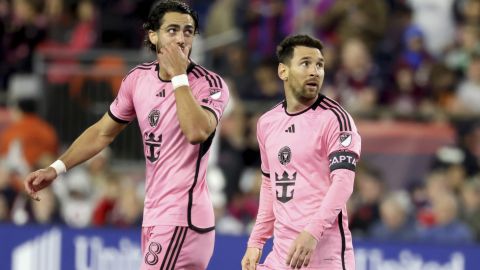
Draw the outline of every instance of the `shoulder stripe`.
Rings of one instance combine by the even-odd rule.
[[[205,78],[209,84],[210,87],[223,88],[223,85],[222,80],[220,76],[211,72],[210,72],[201,66],[199,65],[195,65],[195,67],[191,69],[191,71],[195,77],[196,78],[205,77]]]
[[[122,80],[123,81],[133,72],[138,69],[145,70],[150,70],[151,68],[152,67],[141,66],[137,66],[131,70],[126,74]]]
[[[348,124],[348,131],[351,131],[352,129],[350,121],[350,119],[349,115],[341,105],[337,102],[327,97],[325,97],[325,100],[327,100],[331,103],[335,105],[341,111],[345,117],[346,121],[346,129]]]
[[[218,81],[219,88],[221,88],[222,90],[223,87],[220,76],[219,75],[215,75],[215,76]]]
[[[192,71],[194,70],[198,72],[201,76],[203,76],[207,75],[207,72],[203,69],[199,68],[201,67],[197,65],[192,69]]]
[[[209,76],[204,76],[208,82],[210,87],[213,87],[212,81],[210,80]]]
[[[208,71],[203,67],[199,65],[197,65],[198,68],[203,71],[205,75],[210,74],[210,72]]]
[[[333,112],[337,119],[340,127],[340,131],[344,131],[343,125],[339,115],[337,111],[330,107],[325,107],[324,104],[320,103],[319,105],[322,109],[327,110],[331,110],[329,111]]]
[[[214,86],[218,88],[219,86],[219,84],[216,79],[213,75],[209,74],[210,75],[206,75],[210,77],[213,82],[213,84],[216,85]]]
[[[196,72],[194,67],[191,71],[195,77],[196,78],[198,79],[200,77],[197,73],[197,70]]]

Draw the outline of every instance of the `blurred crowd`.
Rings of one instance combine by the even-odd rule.
[[[256,137],[256,121],[261,114],[283,98],[282,82],[277,78],[275,47],[287,34],[306,33],[320,38],[325,46],[326,74],[322,93],[337,100],[357,119],[380,121],[419,121],[425,123],[449,123],[456,129],[455,144],[442,146],[432,156],[429,171],[420,179],[406,179],[399,189],[389,187],[388,175],[366,161],[362,161],[356,176],[356,188],[348,204],[351,229],[355,237],[388,241],[423,241],[442,243],[463,243],[480,241],[480,0],[187,0],[200,15],[200,34],[194,46],[201,62],[224,77],[228,83],[232,98],[222,120],[212,153],[211,166],[208,177],[217,217],[217,232],[243,234],[249,231],[256,216],[261,178],[259,152]],[[74,54],[87,52],[93,49],[118,49],[143,50],[142,20],[148,12],[152,1],[106,0],[0,0],[0,89],[1,105],[13,119],[0,129],[0,221],[18,224],[64,224],[75,227],[98,226],[132,227],[141,225],[143,193],[142,174],[114,165],[115,155],[111,150],[104,151],[84,165],[72,170],[41,195],[40,204],[22,195],[22,180],[26,172],[49,165],[71,140],[57,136],[60,129],[44,120],[38,110],[41,94],[30,94],[24,91],[28,87],[22,77],[32,73],[35,54],[47,50],[66,50]],[[76,94],[80,90],[71,85],[72,79],[50,71],[47,75],[48,83],[67,86],[65,92]],[[233,36],[232,40],[212,47],[210,41]],[[114,94],[116,83],[109,81]]]

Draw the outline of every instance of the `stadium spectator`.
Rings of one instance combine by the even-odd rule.
[[[463,114],[469,115],[473,115],[480,116],[480,106],[477,105],[480,104],[480,52],[472,54],[468,67],[468,69],[465,80],[461,82],[457,90],[457,97],[459,101],[462,105],[463,110]]]
[[[341,66],[335,75],[335,90],[338,94],[340,103],[353,114],[367,115],[371,113],[377,104],[383,84],[382,80],[379,74],[378,66],[373,61],[372,56],[365,44],[359,39],[351,39],[345,41],[342,46],[341,57]]]
[[[322,32],[327,31],[335,35],[335,39],[330,39],[331,42],[334,41],[336,45],[344,45],[348,40],[355,39],[360,39],[372,53],[385,33],[387,18],[387,6],[384,0],[338,0],[321,16],[316,16],[317,26]]]
[[[412,218],[412,209],[409,195],[404,191],[397,191],[386,195],[380,204],[380,221],[375,224],[370,228],[369,237],[373,240],[396,242],[401,242],[403,241],[410,242],[415,240],[415,226],[414,221]]]
[[[1,24],[4,32],[0,37],[0,64],[0,89],[7,89],[11,75],[18,73],[28,73],[33,71],[33,57],[34,51],[41,42],[45,39],[46,35],[47,22],[42,13],[44,1],[28,0],[15,0],[6,2],[2,1],[1,6],[2,11],[0,14],[2,23]],[[5,14],[5,9],[10,11]]]
[[[476,240],[480,242],[480,177],[478,176],[464,183],[461,192],[461,200],[462,204],[461,218],[465,223],[469,225],[475,235]]]
[[[356,175],[356,179],[355,183],[356,189],[349,202],[349,209],[350,216],[349,225],[353,235],[357,237],[363,237],[367,235],[371,227],[380,220],[380,212],[379,208],[382,197],[386,189],[385,184],[380,172],[368,165],[359,166],[359,169]]]
[[[435,197],[432,200],[432,205],[434,224],[430,227],[419,226],[418,231],[418,237],[419,241],[431,243],[447,243],[449,244],[470,243],[474,242],[474,236],[470,228],[463,222],[459,218],[459,207],[457,199],[453,193],[449,192],[437,193]]]
[[[57,153],[59,145],[56,132],[52,125],[45,121],[38,115],[39,103],[39,97],[34,94],[30,95],[24,93],[33,93],[27,89],[22,88],[11,92],[13,107],[13,123],[0,133],[0,157],[5,157],[8,153],[14,142],[19,142],[22,155],[27,163],[28,167],[33,169],[38,168],[44,164],[41,164],[42,159],[49,157],[53,159]],[[11,81],[13,85],[20,85],[17,87],[28,86],[25,82],[29,79],[24,76]],[[16,89],[16,86],[13,86],[9,89]],[[14,94],[18,91],[19,95]]]

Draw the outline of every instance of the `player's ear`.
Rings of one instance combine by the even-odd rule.
[[[279,63],[277,72],[279,77],[282,81],[286,81],[288,78],[288,66],[282,63]]]
[[[148,36],[151,43],[153,44],[157,44],[158,40],[158,36],[156,31],[149,30],[148,32]]]

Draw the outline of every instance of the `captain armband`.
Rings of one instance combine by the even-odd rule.
[[[337,169],[347,169],[353,171],[357,170],[356,169],[357,162],[359,158],[357,154],[353,152],[347,151],[338,151],[331,153],[329,156],[329,165],[330,171],[333,171]]]

